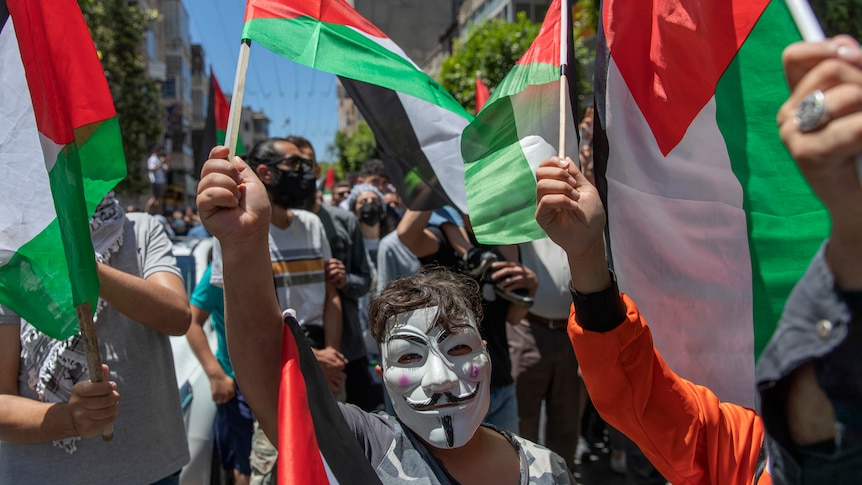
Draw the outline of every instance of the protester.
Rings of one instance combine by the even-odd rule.
[[[372,324],[384,355],[382,370],[388,393],[395,404],[400,421],[383,414],[366,414],[350,404],[339,407],[375,471],[385,483],[435,478],[437,483],[500,483],[505,482],[574,483],[562,459],[547,450],[508,433],[479,425],[488,405],[490,366],[476,323],[481,311],[475,282],[446,272],[419,275],[393,283],[374,301]],[[204,166],[197,202],[205,225],[221,240],[226,278],[225,292],[229,343],[237,376],[264,431],[274,439],[278,426],[278,387],[283,323],[277,300],[271,292],[259,290],[269,284],[270,263],[264,254],[270,209],[263,185],[241,159],[223,160],[228,150],[217,146]],[[431,398],[437,400],[456,392],[462,403],[421,411],[418,402]]]
[[[383,389],[373,381],[369,372],[369,363],[363,339],[363,328],[362,319],[368,310],[360,307],[360,301],[365,298],[372,284],[372,272],[367,259],[362,237],[357,220],[351,213],[338,207],[323,204],[315,199],[308,209],[319,217],[323,227],[333,255],[326,263],[326,278],[335,286],[341,299],[342,317],[342,341],[340,351],[348,361],[344,368],[345,378],[345,391],[344,400],[368,411],[383,407]],[[305,157],[317,161],[313,147],[307,139],[297,136],[289,136],[285,139],[297,146]]]
[[[164,209],[163,205],[167,184],[167,173],[170,169],[168,162],[168,158],[164,153],[162,145],[155,145],[151,154],[147,160],[148,177],[152,188],[152,194],[145,206],[145,212],[152,214],[162,214]]]
[[[578,363],[566,333],[571,298],[568,288],[570,273],[563,250],[548,238],[519,245],[521,261],[536,274],[537,284],[534,304],[522,319],[507,327],[508,341],[518,406],[519,434],[532,441],[539,441],[543,401],[546,416],[544,432],[546,446],[564,458],[570,470],[574,467],[582,414],[586,404],[586,391],[578,374]]]
[[[822,43],[791,45],[784,53],[785,70],[793,92],[778,114],[782,137],[810,184],[826,206],[833,223],[830,237],[786,303],[785,311],[759,367],[764,417],[770,431],[771,478],[777,483],[846,483],[857,480],[861,452],[859,419],[862,403],[859,369],[859,299],[862,289],[862,190],[854,159],[862,150],[862,106],[857,101],[862,90],[862,55],[858,43],[844,36]],[[605,260],[603,236],[605,213],[597,192],[572,161],[553,158],[542,163],[537,172],[537,220],[553,240],[566,250],[572,274],[573,309],[568,328],[593,404],[607,421],[632,438],[661,473],[673,483],[768,483],[763,422],[753,411],[731,403],[721,403],[710,390],[682,379],[669,369],[653,345],[648,327],[631,299],[620,293]],[[828,93],[828,115],[820,112],[815,123],[806,120],[802,100],[819,89]]]
[[[351,190],[351,186],[350,182],[346,181],[339,181],[334,184],[332,199],[329,205],[338,206],[349,196]]]
[[[183,283],[167,236],[150,215],[143,213],[125,214],[111,192],[101,202],[89,223],[96,256],[100,290],[94,318],[101,356],[109,371],[107,379],[116,383],[116,390],[124,397],[117,416],[117,396],[110,383],[90,383],[80,334],[63,341],[53,340],[6,310],[0,310],[0,483],[71,483],[79,484],[150,483],[177,483],[181,468],[190,460],[169,335],[183,335],[189,327],[190,314]],[[114,438],[109,443],[95,437],[114,416]]]
[[[275,287],[275,294],[281,307],[295,308],[301,326],[330,385],[332,392],[343,397],[346,359],[340,351],[342,335],[342,303],[333,280],[327,277],[326,264],[333,256],[320,217],[298,207],[307,207],[314,194],[315,187],[314,160],[305,156],[295,144],[283,138],[271,138],[255,144],[247,154],[248,165],[266,190],[273,207],[268,227],[268,242],[270,288]],[[262,434],[255,431],[252,447],[252,483],[269,483],[273,481],[277,455],[274,448]],[[213,278],[217,281],[226,281],[213,264]],[[198,205],[203,220],[202,207]]]

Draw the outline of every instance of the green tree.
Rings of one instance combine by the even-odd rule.
[[[827,36],[833,36],[837,34],[849,34],[858,40],[862,40],[862,7],[862,0],[812,0],[811,4]]]
[[[126,0],[78,0],[103,66],[113,97],[121,130],[128,175],[118,186],[118,191],[127,194],[138,194],[147,190],[148,184],[143,163],[151,144],[160,139],[163,131],[163,110],[160,102],[161,94],[158,84],[147,75],[146,66],[142,51],[148,25],[157,18],[158,12],[154,10],[145,11],[136,6],[128,6]]]
[[[510,23],[500,19],[493,19],[479,25],[474,25],[469,28],[465,38],[456,40],[452,55],[444,60],[441,67],[440,82],[467,110],[475,113],[475,84],[477,73],[492,90],[496,87],[530,45],[539,32],[540,25],[530,21],[523,13],[519,13],[516,22]]]
[[[340,130],[336,132],[334,145],[337,152],[338,164],[341,169],[341,175],[359,172],[363,163],[368,159],[378,157],[378,152],[375,138],[368,124],[364,121],[360,121],[353,133],[348,134],[347,132]]]

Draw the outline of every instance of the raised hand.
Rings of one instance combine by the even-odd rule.
[[[269,227],[271,210],[269,199],[264,185],[250,167],[237,156],[232,163],[223,158],[228,155],[228,147],[217,146],[210,153],[210,159],[204,164],[198,189],[197,202],[201,221],[210,233],[219,239],[223,246],[234,242],[240,243],[249,238],[267,236]]]
[[[839,36],[823,42],[803,42],[794,44],[785,49],[783,59],[787,79],[792,93],[779,110],[777,118],[782,139],[809,183],[835,219],[843,217],[848,210],[857,218],[862,217],[862,187],[856,174],[855,159],[862,151],[862,52],[858,43],[848,36]],[[811,126],[800,126],[797,115],[803,111],[800,106],[804,99],[811,99],[815,92],[822,94],[822,117]]]
[[[537,205],[536,220],[552,240],[566,251],[570,258],[579,256],[583,253],[600,248],[603,252],[603,230],[605,222],[605,212],[598,193],[594,186],[587,180],[571,159],[561,159],[553,157],[541,163],[536,173],[537,181]]]

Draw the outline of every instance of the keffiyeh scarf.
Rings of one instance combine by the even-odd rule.
[[[66,402],[70,399],[73,387],[76,383],[89,378],[89,374],[81,336],[77,334],[63,341],[59,341],[43,334],[25,320],[21,322],[21,358],[28,377],[28,386],[42,402]],[[96,258],[98,262],[107,264],[123,243],[123,231],[125,220],[125,214],[112,190],[103,198],[90,221],[90,230]],[[81,437],[75,437],[52,441],[53,444],[71,454],[77,450],[77,442]],[[100,297],[93,318],[95,323],[106,304]]]

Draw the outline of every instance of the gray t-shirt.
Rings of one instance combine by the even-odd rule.
[[[343,415],[382,483],[387,484],[434,485],[451,485],[457,483],[419,440],[411,436],[409,431],[404,429],[399,421],[393,417],[384,413],[366,413],[354,405],[338,403]],[[520,459],[521,477],[519,484],[575,484],[574,478],[568,470],[563,459],[548,449],[503,430],[496,430],[506,437],[517,451]]]
[[[0,442],[0,483],[112,484],[125,483],[153,483],[180,470],[190,460],[169,337],[132,320],[109,305],[102,310],[96,328],[102,360],[110,367],[109,379],[115,381],[121,397],[118,417],[114,423],[114,440],[105,443],[100,437],[78,440],[76,453],[70,454],[50,443],[19,445]],[[142,213],[128,213],[124,231],[124,245],[110,260],[111,267],[145,278],[157,272],[180,274],[171,251],[171,244],[162,227],[151,217]],[[35,400],[36,396],[28,385],[26,371],[22,367],[19,371],[19,394]],[[11,323],[7,315],[0,323]]]

